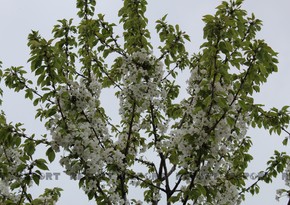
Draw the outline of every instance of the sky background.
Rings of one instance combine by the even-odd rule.
[[[27,46],[27,36],[31,30],[38,30],[44,37],[51,38],[51,29],[58,19],[69,18],[74,18],[77,22],[75,5],[75,1],[61,0],[51,0],[47,1],[43,0],[0,0],[0,60],[3,61],[3,67],[18,66],[23,65],[28,71],[30,66],[26,63],[29,56],[29,50]],[[254,96],[257,103],[265,104],[265,108],[276,107],[280,108],[284,105],[290,105],[289,88],[290,86],[289,81],[290,71],[288,67],[290,64],[290,26],[289,22],[290,18],[290,0],[245,0],[243,8],[250,13],[254,12],[257,18],[261,19],[263,23],[262,31],[258,33],[258,38],[264,39],[273,49],[279,53],[279,72],[270,76],[267,83],[262,86],[261,93]],[[222,1],[206,0],[148,0],[147,16],[149,20],[149,30],[154,32],[154,22],[166,14],[168,14],[167,21],[173,24],[179,24],[181,29],[187,32],[191,37],[191,43],[187,45],[189,51],[194,52],[198,51],[199,46],[202,42],[202,34],[203,23],[201,20],[203,15],[208,14],[213,14],[215,7]],[[45,132],[42,124],[34,120],[35,110],[29,101],[25,101],[22,94],[16,94],[10,91],[5,90],[3,108],[7,115],[9,121],[25,123],[28,133],[36,133],[40,134]],[[280,136],[271,136],[263,130],[257,129],[250,129],[247,135],[252,136],[254,145],[251,152],[255,158],[248,169],[248,173],[256,173],[262,170],[266,167],[266,162],[273,153],[275,149],[287,151],[289,154],[290,145],[286,147],[281,146],[281,142],[287,134]],[[56,186],[63,187],[65,191],[63,193],[59,205],[72,204],[72,205],[83,204],[94,204],[92,203],[87,203],[87,198],[78,188],[77,184],[61,173],[57,181],[54,175],[52,180],[43,180],[43,187],[47,186],[51,187]],[[248,205],[264,204],[263,205],[287,204],[288,199],[284,197],[279,202],[275,201],[275,193],[277,188],[284,188],[284,183],[280,175],[274,183],[268,185],[261,183],[261,189],[259,195],[253,197],[249,196],[243,204]],[[122,0],[97,0],[97,13],[102,13],[106,14],[106,20],[117,23],[118,25],[117,13],[122,4]],[[103,103],[115,107],[117,104],[110,104],[110,92],[102,92]],[[55,162],[51,167],[51,172],[61,172],[62,169]],[[32,191],[36,194],[42,192],[42,188],[35,187]],[[152,35],[152,44],[156,46],[157,40],[156,35]],[[117,115],[117,110],[111,109],[112,114]],[[179,83],[184,83],[186,79],[181,79]]]

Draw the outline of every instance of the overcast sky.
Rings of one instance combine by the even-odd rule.
[[[41,0],[0,0],[0,60],[3,61],[3,67],[16,66],[22,65],[29,69],[26,63],[29,56],[29,51],[26,45],[28,33],[32,30],[39,30],[42,35],[46,37],[50,37],[51,29],[58,19],[68,18],[72,18],[76,19],[75,1],[61,0],[51,0],[47,1]],[[256,102],[263,104],[268,108],[275,106],[279,108],[285,105],[290,105],[289,85],[288,80],[290,73],[289,67],[290,63],[290,26],[289,22],[290,18],[290,0],[245,0],[244,7],[249,13],[254,12],[256,17],[262,20],[264,25],[258,37],[264,39],[275,51],[279,52],[279,73],[272,75],[269,79],[267,84],[263,85],[261,93],[255,96]],[[220,1],[208,0],[149,0],[147,14],[151,31],[154,27],[154,21],[168,13],[167,21],[173,24],[177,24],[190,35],[192,41],[189,47],[191,51],[197,51],[202,41],[202,30],[203,24],[201,20],[202,16],[209,13],[213,14],[215,8]],[[5,92],[3,109],[4,109],[10,121],[19,122],[24,122],[27,128],[29,133],[41,133],[45,132],[41,123],[34,120],[34,110],[29,101],[24,101],[22,95],[9,92]],[[270,136],[266,131],[255,129],[250,129],[248,135],[252,136],[254,145],[251,151],[255,158],[248,170],[249,173],[261,171],[265,166],[266,162],[273,153],[274,149],[288,151],[289,147],[281,147],[281,141],[285,138],[276,136]],[[85,196],[78,190],[77,185],[62,173],[56,181],[56,174],[53,181],[44,180],[44,185],[51,186],[60,186],[64,188],[63,196],[58,205],[70,204],[74,205],[83,204],[88,204]],[[261,194],[253,197],[249,196],[244,205],[254,205],[261,204],[265,205],[286,204],[288,199],[284,197],[279,202],[275,201],[275,195],[276,189],[284,187],[284,183],[279,175],[277,182],[269,185],[261,184]],[[123,2],[120,0],[97,0],[98,12],[106,14],[106,19],[113,22],[118,23],[117,16],[117,12]],[[51,168],[53,173],[61,170],[56,164]],[[37,188],[32,190],[36,193],[40,193],[41,189]],[[106,93],[103,93],[103,99],[106,100]],[[153,45],[156,40],[153,35]]]

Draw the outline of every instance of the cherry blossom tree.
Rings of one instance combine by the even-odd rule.
[[[13,67],[1,70],[0,75],[6,86],[16,92],[22,91],[37,109],[36,118],[44,122],[49,134],[41,136],[27,135],[22,123],[14,124],[7,122],[3,110],[0,116],[0,204],[48,204],[55,204],[61,193],[61,188],[47,189],[38,197],[33,197],[29,192],[29,187],[39,185],[42,170],[48,170],[48,164],[54,161],[57,154],[61,151],[60,163],[65,169],[66,174],[76,179],[80,173],[79,186],[89,198],[99,204],[217,204],[221,205],[238,204],[245,199],[245,193],[258,194],[260,182],[270,183],[277,174],[289,169],[288,165],[289,155],[275,151],[267,166],[252,185],[246,186],[245,170],[253,158],[248,152],[252,145],[251,138],[246,134],[249,127],[263,127],[271,133],[280,134],[286,130],[290,120],[288,106],[266,110],[254,101],[253,94],[259,92],[261,84],[265,83],[270,74],[277,71],[277,53],[263,40],[256,38],[256,34],[261,28],[261,21],[242,9],[242,0],[231,0],[218,5],[215,15],[204,15],[204,41],[198,53],[188,53],[184,45],[190,41],[190,37],[176,25],[167,24],[166,16],[156,21],[156,30],[149,31],[147,25],[148,21],[145,15],[147,2],[143,0],[123,0],[123,6],[119,11],[120,25],[107,22],[103,14],[95,14],[96,0],[77,0],[79,24],[75,24],[72,19],[59,20],[52,30],[53,35],[52,39],[45,39],[35,30],[28,35],[28,45],[30,49],[30,69],[36,78],[28,79],[24,67]],[[113,116],[108,116],[100,100],[100,94],[104,88],[112,89],[119,103],[120,122],[111,121]],[[186,70],[190,73],[187,80],[186,97],[180,97],[181,87],[175,79],[181,72]],[[153,31],[159,35],[160,47],[150,44],[150,35]],[[46,158],[39,158],[34,152],[42,146],[46,147]],[[131,195],[135,188],[144,191],[142,196]],[[287,189],[279,189],[277,198],[288,193]],[[123,30],[119,35],[115,31],[117,26],[122,26]],[[288,137],[282,142],[286,146]]]

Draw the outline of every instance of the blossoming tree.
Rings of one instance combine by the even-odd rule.
[[[268,162],[268,166],[251,186],[246,186],[244,172],[252,158],[248,151],[252,144],[250,137],[246,136],[248,127],[263,127],[273,133],[285,132],[290,119],[287,105],[281,109],[273,108],[267,111],[261,105],[255,104],[252,94],[260,91],[260,85],[266,81],[269,74],[277,71],[276,53],[262,40],[256,39],[256,33],[261,27],[261,22],[241,8],[242,0],[233,0],[221,3],[215,14],[204,16],[204,42],[201,46],[199,53],[190,54],[186,51],[185,42],[190,40],[189,36],[176,25],[171,25],[166,22],[166,16],[156,22],[156,31],[159,36],[161,45],[157,48],[150,44],[150,32],[147,28],[146,0],[123,0],[123,6],[119,11],[120,23],[123,27],[122,36],[115,33],[115,24],[106,22],[102,14],[94,15],[96,0],[77,0],[78,16],[81,22],[75,26],[72,20],[59,20],[52,30],[53,37],[47,41],[34,30],[28,37],[28,45],[31,51],[30,68],[36,79],[27,79],[24,67],[12,67],[0,71],[1,78],[11,90],[25,92],[25,97],[31,100],[37,109],[36,117],[44,123],[50,134],[42,136],[28,136],[20,123],[14,125],[6,121],[4,111],[0,117],[0,204],[55,204],[61,193],[61,188],[47,189],[38,197],[33,197],[29,192],[29,186],[40,184],[41,170],[48,170],[47,164],[55,160],[56,153],[62,150],[64,154],[60,158],[60,162],[69,176],[76,178],[80,173],[79,185],[90,200],[94,200],[97,204],[175,204],[237,204],[244,200],[247,192],[254,194],[259,192],[259,182],[263,181],[267,183],[287,168],[289,155],[276,151]],[[105,111],[99,98],[103,88],[112,88],[119,103],[120,122],[113,122]],[[180,87],[174,79],[183,70],[191,71],[187,81],[186,97],[180,98]],[[46,147],[46,159],[40,158],[34,152],[42,146]],[[135,196],[130,193],[137,188],[143,191],[143,195]],[[278,194],[288,193],[281,189]],[[282,143],[287,144],[287,137]]]

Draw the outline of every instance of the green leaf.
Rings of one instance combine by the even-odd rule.
[[[215,16],[209,15],[204,15],[202,20],[206,23],[213,21],[214,17]]]
[[[53,162],[55,158],[55,153],[53,149],[52,148],[51,146],[46,152],[46,156],[47,156],[50,162]]]
[[[34,161],[36,166],[40,169],[43,170],[49,170],[49,169],[46,164],[46,161],[43,159],[38,159]]]
[[[206,196],[207,191],[206,190],[202,185],[198,184],[197,187],[198,191],[204,196]]]
[[[38,185],[39,185],[40,177],[38,174],[33,174],[32,177],[33,181]]]
[[[288,143],[288,138],[290,137],[285,137],[285,138],[282,143],[282,144],[286,146]]]
[[[35,150],[35,143],[32,141],[27,141],[27,142],[24,146],[24,151],[30,156],[32,156],[34,154]]]
[[[26,164],[21,164],[17,167],[16,172],[20,172],[20,173],[26,168]]]

